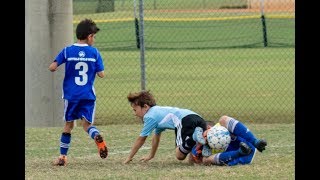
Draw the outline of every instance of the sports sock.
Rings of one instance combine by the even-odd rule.
[[[87,132],[92,139],[94,139],[95,136],[99,134],[99,133],[98,129],[94,126],[90,126],[87,131]]]
[[[70,146],[71,138],[71,134],[69,133],[62,133],[60,141],[60,154],[63,155],[67,155],[68,150]]]
[[[234,150],[236,151],[231,151],[219,153],[215,155],[213,160],[213,164],[220,165],[224,165],[228,163],[228,162],[233,160],[241,155],[239,151],[240,150]]]
[[[259,140],[254,135],[244,124],[239,121],[235,119],[231,118],[228,123],[227,128],[230,132],[237,136],[239,136],[243,138],[249,142],[255,145]]]

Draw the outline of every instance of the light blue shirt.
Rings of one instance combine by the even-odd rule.
[[[181,127],[181,120],[186,116],[192,114],[194,114],[199,115],[191,110],[174,107],[164,106],[152,106],[147,112],[144,116],[143,119],[144,125],[141,131],[140,136],[149,136],[154,129],[155,134],[159,134],[163,131],[167,129],[169,129],[173,130],[176,128]]]

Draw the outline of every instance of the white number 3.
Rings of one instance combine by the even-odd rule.
[[[75,83],[78,85],[82,86],[86,84],[88,80],[87,72],[88,70],[88,65],[86,63],[82,62],[78,62],[75,66],[75,69],[78,70],[79,70],[79,75],[83,77],[82,78],[80,77],[75,77]],[[82,70],[80,70],[81,68],[82,66]]]

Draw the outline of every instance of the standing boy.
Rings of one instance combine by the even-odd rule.
[[[100,134],[98,129],[93,125],[94,121],[96,104],[96,96],[94,86],[94,82],[96,75],[101,78],[105,77],[103,60],[98,49],[92,46],[94,43],[96,34],[100,29],[96,26],[95,22],[90,19],[84,19],[77,25],[76,32],[77,42],[69,46],[63,48],[56,57],[54,61],[50,64],[49,69],[52,72],[56,71],[59,66],[65,63],[65,72],[62,91],[62,97],[64,100],[64,110],[63,119],[65,123],[60,140],[60,156],[54,163],[54,165],[62,166],[66,166],[67,162],[67,155],[71,142],[71,132],[74,126],[74,121],[81,119],[83,128],[95,142],[98,148],[98,151],[101,158],[106,158],[108,154],[106,143]]]

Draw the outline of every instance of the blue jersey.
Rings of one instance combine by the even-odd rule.
[[[76,43],[72,45],[67,47],[66,47],[57,55],[55,59],[59,65],[65,63],[65,74],[63,82],[63,87],[62,98],[69,100],[75,100],[86,99],[95,100],[96,98],[94,86],[94,82],[96,73],[104,70],[103,60],[97,48],[90,46],[87,44],[80,44]]]
[[[156,134],[158,134],[166,129],[170,129],[174,130],[176,128],[181,127],[181,120],[186,116],[191,114],[195,114],[198,115],[198,114],[192,111],[187,109],[183,109],[175,107],[161,106],[152,106],[147,112],[144,116],[143,118],[144,124],[144,126],[140,134],[140,136],[149,136],[154,129]]]

